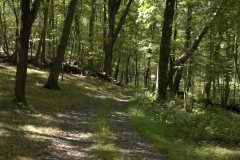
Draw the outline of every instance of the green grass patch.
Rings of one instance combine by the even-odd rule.
[[[122,160],[124,159],[124,155],[118,151],[119,149],[119,147],[114,144],[113,139],[117,138],[115,136],[115,135],[111,129],[110,126],[109,122],[107,118],[108,114],[112,114],[110,113],[114,110],[113,109],[111,104],[114,102],[114,98],[120,97],[122,95],[119,93],[114,93],[116,94],[112,94],[101,101],[100,105],[96,113],[97,118],[98,120],[92,123],[91,124],[90,128],[94,135],[95,136],[93,136],[96,142],[94,146],[92,147],[101,158],[107,160]]]
[[[194,159],[204,160],[208,159],[211,160],[215,159],[220,160],[236,160],[240,158],[240,136],[239,123],[240,115],[218,108],[210,107],[204,110],[199,106],[195,105],[193,112],[189,113],[185,112],[182,104],[173,100],[161,105],[153,102],[153,95],[148,92],[144,93],[140,93],[135,95],[129,108],[129,112],[132,121],[136,126],[141,134],[148,140],[160,151],[169,155],[170,159],[177,160],[196,160]]]
[[[94,80],[84,77],[75,76],[64,74],[64,78],[62,82],[60,78],[59,81],[60,90],[48,90],[43,87],[47,80],[49,72],[33,69],[28,69],[26,88],[26,95],[28,106],[23,106],[23,108],[15,108],[11,106],[13,95],[13,90],[14,86],[16,69],[12,66],[5,66],[0,64],[0,138],[0,159],[17,159],[32,160],[39,159],[39,154],[48,152],[47,150],[48,142],[47,137],[56,135],[63,130],[59,127],[55,117],[59,113],[63,114],[66,109],[71,107],[75,103],[88,100],[92,95],[99,94],[112,90],[118,89],[119,87],[103,82]]]

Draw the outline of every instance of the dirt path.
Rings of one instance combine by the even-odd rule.
[[[121,97],[122,98],[116,99],[116,100],[114,104],[113,103],[114,110],[110,116],[109,114],[109,119],[113,128],[113,129],[117,135],[116,144],[121,147],[120,151],[124,154],[127,159],[136,160],[166,160],[165,156],[161,154],[147,142],[140,136],[134,126],[130,122],[128,114],[126,113],[128,106],[128,102],[131,97],[130,94],[126,94]]]
[[[47,152],[41,155],[40,159],[67,160],[98,160],[102,159],[98,157],[93,150],[92,147],[95,143],[92,137],[93,136],[89,128],[89,124],[97,120],[95,116],[96,111],[99,106],[101,100],[105,98],[105,96],[97,96],[92,98],[85,102],[76,104],[68,111],[64,114],[56,115],[56,122],[58,121],[57,126],[62,130],[58,134],[52,137],[48,137],[50,143],[49,144],[48,148],[46,148]],[[112,129],[115,133],[117,137],[113,142],[120,148],[119,152],[123,153],[125,157],[130,160],[165,160],[166,158],[156,150],[139,135],[133,125],[129,122],[129,117],[126,112],[127,108],[127,104],[130,98],[130,95],[124,95],[120,98],[116,99],[112,105],[113,111],[108,117]]]

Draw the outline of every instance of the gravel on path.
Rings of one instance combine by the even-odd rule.
[[[100,101],[106,97],[106,95],[102,95],[91,98],[84,102],[74,104],[66,113],[56,114],[56,122],[58,122],[58,126],[61,131],[55,135],[47,137],[49,144],[48,148],[46,148],[47,152],[40,155],[40,159],[63,160],[102,160],[96,154],[92,148],[95,142],[89,126],[89,124],[97,120],[95,114],[100,103]],[[108,117],[112,130],[116,134],[117,138],[114,143],[120,148],[118,152],[122,152],[127,160],[166,160],[166,157],[155,149],[139,135],[137,131],[133,125],[130,121],[129,117],[126,112],[127,111],[128,103],[131,94],[126,96],[125,94],[121,97],[116,99],[112,105],[113,111]]]
[[[124,95],[120,98],[116,99],[114,104],[112,104],[112,107],[114,107],[113,111],[111,115],[109,115],[109,120],[114,132],[117,136],[117,138],[115,141],[116,145],[122,147],[119,151],[123,153],[127,159],[134,160],[165,160],[167,159],[165,155],[161,154],[147,142],[139,135],[136,129],[132,123],[130,121],[129,115],[127,114],[128,104],[132,94],[130,93]]]

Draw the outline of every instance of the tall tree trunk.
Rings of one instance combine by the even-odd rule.
[[[27,102],[25,96],[25,90],[27,73],[28,55],[29,40],[31,31],[32,25],[35,19],[39,8],[40,2],[40,0],[35,0],[32,4],[32,6],[30,6],[31,0],[21,0],[20,7],[21,5],[21,20],[20,39],[20,51],[18,55],[16,78],[15,83],[14,90],[13,105],[19,105],[24,104],[22,105],[27,105]]]
[[[19,15],[18,11],[15,7],[11,7],[13,10],[13,12],[15,16],[15,29],[16,27],[15,32],[15,49],[11,57],[11,63],[13,64],[17,64],[17,54],[19,54],[20,46],[20,40],[19,25]],[[19,3],[19,0],[17,0],[17,2],[14,1],[16,0],[12,0],[12,2],[13,6]]]
[[[150,73],[150,67],[151,57],[148,57],[147,60],[147,64],[144,76],[144,86],[145,88],[149,88],[149,84],[148,81],[149,83]]]
[[[174,28],[175,26],[173,36],[173,41],[176,42],[178,32],[177,31],[177,23],[176,19],[177,21],[178,11],[178,5],[176,0],[175,7],[175,16],[174,20],[175,18],[174,24]],[[173,44],[172,54],[170,58],[170,63],[169,65],[171,66],[175,59],[175,55],[177,47],[174,45]],[[172,92],[173,90],[174,92],[174,81],[172,76],[170,81],[169,79],[169,81],[168,85]]]
[[[216,76],[216,75],[212,69],[213,68],[209,67],[206,69],[208,73],[206,74],[207,78],[207,81],[205,86],[204,87],[205,106],[206,108],[209,105],[210,101],[210,97],[211,85],[214,80],[215,82]],[[213,50],[212,47],[212,46],[214,42],[212,39],[211,31],[210,33],[209,52],[210,53],[209,58],[210,61],[214,60],[218,57],[220,52],[222,39],[222,35],[221,33],[219,34],[220,38],[218,43],[217,44]],[[212,62],[211,61],[209,66],[212,66]],[[213,51],[213,55],[212,53]]]
[[[51,8],[50,8],[51,10],[49,24],[51,26],[51,30],[55,30],[55,16],[54,12],[55,14],[54,9],[54,0],[51,0],[50,4]],[[51,42],[49,42],[49,51],[51,51],[52,55],[49,57],[54,58],[55,56],[55,35],[53,34],[52,33]]]
[[[94,47],[93,43],[94,29],[94,25],[96,10],[96,0],[91,0],[91,14],[89,22],[89,42],[90,46],[89,47],[89,51],[88,53],[93,53],[93,47]],[[91,69],[93,66],[93,65],[94,61],[93,63],[94,58],[90,55],[88,54],[88,65]]]
[[[207,81],[204,87],[204,91],[205,103],[204,101],[205,105],[205,108],[209,105],[211,101],[210,100],[210,94],[211,88],[211,84],[213,80],[212,69],[211,67],[207,67],[206,70],[206,74],[207,72],[206,77]],[[212,39],[212,33],[210,29],[209,37],[210,41],[209,39],[209,58],[210,62],[209,66],[213,65],[212,64],[213,56],[215,55],[212,55],[213,50],[212,49],[213,42]]]
[[[186,49],[190,46],[191,36],[192,27],[191,23],[192,19],[192,9],[193,7],[191,3],[189,4],[188,5],[187,16],[185,35],[185,40],[184,49]],[[173,87],[173,88],[170,89],[173,90],[176,94],[179,90],[180,82],[182,77],[183,69],[184,69],[182,65],[181,67],[178,68],[177,73],[174,80]],[[173,83],[170,81],[173,81],[169,79],[169,84]],[[172,63],[169,65],[172,65],[173,61]]]
[[[121,59],[121,54],[122,53],[118,52],[117,59],[116,69],[114,74],[114,78],[116,81],[117,83],[118,78],[120,65]]]
[[[111,75],[112,73],[112,56],[113,48],[117,38],[118,34],[122,27],[122,25],[123,25],[129,10],[132,2],[133,2],[133,0],[129,0],[127,5],[117,25],[116,30],[115,27],[115,23],[116,15],[118,11],[122,0],[108,0],[108,29],[107,33],[104,53],[105,53],[104,58],[104,69],[103,67],[104,72],[108,75]]]
[[[9,52],[9,48],[7,38],[7,33],[6,24],[6,20],[5,13],[3,12],[1,13],[0,14],[0,21],[1,27],[3,34],[2,34],[4,42],[3,48],[4,52],[7,56],[8,57],[10,56]],[[2,9],[6,8],[5,7],[5,3],[3,0],[3,4],[2,8],[3,7]]]
[[[221,99],[222,99],[221,104],[224,108],[225,107],[227,106],[228,98],[229,100],[230,86],[230,75],[228,72],[225,76],[225,83],[223,93],[223,95]]]
[[[167,80],[168,65],[170,52],[171,50],[170,42],[171,42],[172,31],[172,27],[174,15],[174,12],[175,0],[166,0],[166,6],[164,14],[164,19],[162,31],[162,35],[160,47],[160,51],[158,67],[158,89],[156,89],[156,93],[158,93],[156,97],[156,99],[165,101],[166,99]]]
[[[128,55],[126,61],[125,75],[125,84],[127,85],[129,82],[129,69],[130,59],[130,55]]]
[[[42,35],[43,33],[42,37],[43,36],[42,40],[42,44],[41,57],[41,67],[42,65],[45,61],[46,53],[46,41],[47,25],[48,21],[49,9],[49,4],[50,0],[46,0],[46,7],[43,8],[44,19],[43,26]]]
[[[43,38],[43,34],[41,31],[40,39],[38,45],[38,46],[34,60],[33,65],[38,66],[39,63],[38,62],[40,55],[42,46]]]
[[[81,53],[81,45],[82,41],[81,43],[80,27],[80,18],[79,14],[75,14],[74,18],[76,37],[76,39],[77,43],[76,41],[77,53],[78,57],[77,62],[79,68],[83,65],[83,61],[84,61],[82,56]]]
[[[238,66],[238,40],[239,38],[238,33],[236,33],[234,43],[234,57],[233,55],[234,59],[234,64],[236,76],[238,80],[239,83],[240,81],[240,74]],[[235,31],[238,32],[238,31],[239,30]]]
[[[91,14],[89,24],[89,36],[90,50],[91,52],[93,49],[93,39],[94,29],[94,25],[96,10],[96,5],[95,7],[96,3],[96,0],[91,0],[91,4],[92,2],[91,7]]]
[[[103,7],[103,24],[104,22],[103,30],[103,49],[102,47],[103,51],[103,55],[104,53],[103,59],[103,63],[105,58],[104,55],[105,57],[105,52],[107,49],[106,50],[107,42],[107,24],[106,26],[107,22],[107,7],[106,6],[107,2],[108,1],[104,0]],[[102,64],[102,68],[104,68],[104,64]]]
[[[170,89],[175,93],[177,93],[179,91],[181,78],[182,78],[183,68],[182,66],[177,72],[173,83],[173,89]]]
[[[187,49],[189,48],[191,43],[190,44],[191,40],[192,24],[191,25],[192,21],[192,12],[193,6],[190,2],[187,7],[187,19],[186,28],[185,39],[185,43],[184,48]],[[187,91],[188,93],[190,86],[191,88],[191,83],[192,71],[191,60],[189,60],[189,64],[190,64],[188,68],[187,69],[187,81],[186,88],[187,86]]]
[[[50,74],[49,75],[48,80],[44,86],[45,88],[52,89],[60,89],[58,83],[58,79],[61,69],[62,63],[64,59],[64,57],[65,51],[67,46],[70,33],[71,29],[71,27],[74,15],[78,0],[71,0],[69,4],[69,5],[66,18],[65,20],[61,38],[60,37],[60,42],[57,49],[57,56],[54,58],[53,65],[50,70]]]
[[[136,54],[135,57],[135,86],[139,86],[139,79],[138,66],[138,55],[136,51],[133,52]]]
[[[46,0],[46,3],[43,9],[44,20],[43,21],[43,28],[41,34],[39,43],[36,55],[34,61],[34,65],[36,66],[40,65],[38,64],[39,58],[40,56],[40,60],[41,66],[42,68],[42,65],[45,60],[45,53],[46,39],[46,35],[48,19],[49,5],[50,0]]]

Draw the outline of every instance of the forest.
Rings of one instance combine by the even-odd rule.
[[[87,156],[79,158],[76,151],[66,149],[67,155],[61,154],[55,150],[43,151],[57,136],[66,134],[64,128],[70,133],[77,124],[82,125],[77,121],[85,121],[86,117],[94,114],[95,120],[85,122],[90,124],[83,130],[89,130],[85,136],[91,133],[94,140],[88,155],[96,155],[102,159],[142,159],[146,158],[155,159],[240,159],[240,133],[238,121],[240,120],[240,89],[239,52],[240,4],[233,0],[137,0],[7,0],[1,0],[0,5],[0,116],[0,147],[4,148],[0,153],[0,159],[49,159],[48,155],[54,159],[91,159]],[[128,154],[120,151],[125,146],[114,137],[116,133],[125,143],[124,130],[132,124],[140,137],[132,137],[133,141],[144,138],[151,147],[149,155]],[[129,117],[129,123],[122,125],[113,117],[123,118],[126,113]],[[75,114],[70,114],[69,110],[76,112],[80,116],[86,114],[84,119],[73,118]],[[79,141],[77,147],[87,148],[87,144]],[[134,151],[136,144],[129,148],[129,153]],[[131,127],[129,131],[130,138],[134,134]],[[105,96],[103,101],[99,96]],[[141,148],[145,154],[146,148]],[[58,117],[65,117],[66,121]],[[37,153],[41,149],[41,156]],[[123,115],[118,117],[117,112]],[[31,153],[32,148],[35,152]]]

